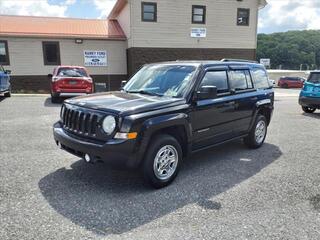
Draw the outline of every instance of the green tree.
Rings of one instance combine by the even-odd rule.
[[[304,31],[291,31],[282,33],[264,34],[258,34],[257,58],[258,62],[261,58],[271,58],[271,68],[277,68],[281,65],[283,69],[300,69],[301,65],[305,66],[309,66],[311,68],[315,68],[320,67],[320,31],[314,30],[308,30]]]

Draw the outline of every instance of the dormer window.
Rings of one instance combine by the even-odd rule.
[[[147,22],[157,22],[157,3],[151,2],[142,2],[142,7],[141,5],[142,14],[141,12],[142,17],[142,21]]]
[[[195,24],[205,24],[206,20],[206,6],[194,5],[192,7],[192,23]]]

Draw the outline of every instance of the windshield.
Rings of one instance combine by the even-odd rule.
[[[308,82],[316,84],[320,84],[320,72],[318,73],[311,73],[309,77]]]
[[[182,97],[186,91],[195,72],[196,68],[195,66],[185,65],[150,65],[143,68],[135,75],[133,77],[124,88],[125,91],[131,93],[137,93],[153,95],[175,97]]]
[[[87,74],[85,70],[80,68],[59,68],[57,75],[57,76],[62,77],[87,77]]]

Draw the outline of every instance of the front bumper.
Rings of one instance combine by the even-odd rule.
[[[299,100],[299,104],[304,107],[307,107],[320,109],[320,98],[318,97],[310,97],[300,96]]]
[[[128,168],[135,168],[139,166],[140,160],[135,150],[135,140],[116,140],[112,139],[104,143],[100,143],[74,137],[69,134],[64,130],[58,121],[53,127],[53,133],[55,142],[61,144],[61,148],[66,151],[76,156],[83,158],[85,154],[89,154],[93,161],[97,161],[100,160],[114,166]]]

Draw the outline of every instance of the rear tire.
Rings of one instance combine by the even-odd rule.
[[[316,108],[304,107],[302,107],[302,110],[306,113],[314,113],[316,110]]]
[[[7,97],[11,97],[11,92],[10,91],[6,93],[5,92],[4,97],[9,98]]]
[[[60,98],[58,97],[52,96],[51,94],[51,102],[55,104],[55,103],[59,103],[60,102]]]
[[[167,186],[175,179],[177,175],[183,158],[182,149],[180,144],[174,137],[165,134],[161,134],[156,136],[152,141],[146,153],[143,164],[143,175],[146,182],[153,187],[157,189],[162,188]]]
[[[256,149],[261,147],[263,144],[265,140],[267,133],[267,121],[266,117],[262,115],[258,115],[254,124],[248,136],[244,138],[244,142],[246,146],[252,149]]]

